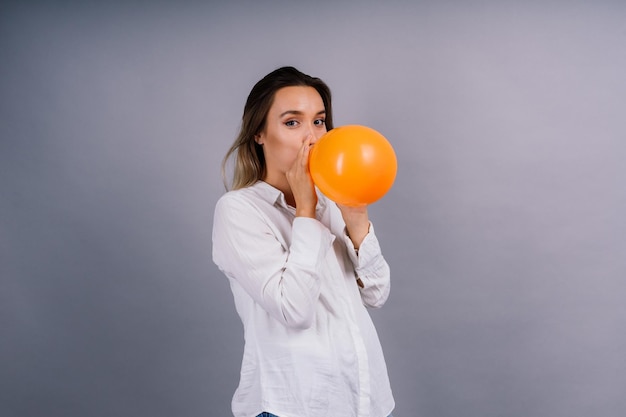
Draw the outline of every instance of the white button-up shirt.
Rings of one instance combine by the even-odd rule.
[[[216,205],[213,232],[213,260],[229,279],[237,311],[243,323],[245,344],[239,385],[232,400],[233,415],[237,417],[252,417],[264,411],[284,417],[385,417],[391,413],[394,403],[382,350],[375,328],[365,307],[381,307],[387,299],[390,287],[389,266],[383,258],[372,224],[357,253],[346,232],[341,213],[335,204],[319,193],[316,219],[295,216],[295,209],[287,205],[281,191],[261,181],[250,187],[229,192],[222,196]],[[357,283],[357,277],[363,283],[363,289]]]

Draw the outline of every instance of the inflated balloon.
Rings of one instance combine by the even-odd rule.
[[[315,185],[330,199],[340,204],[350,206],[360,206],[370,204],[381,198],[392,186],[396,176],[397,168],[397,161],[395,153],[391,145],[384,136],[375,130],[365,126],[355,125],[347,125],[332,129],[319,139],[311,149],[309,163],[310,172]]]

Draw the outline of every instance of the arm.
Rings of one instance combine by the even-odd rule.
[[[368,215],[367,206],[350,207],[337,204],[339,208],[346,227],[347,234],[351,241],[354,248],[358,250],[362,242],[369,232],[370,224]]]
[[[338,206],[346,226],[344,236],[344,240],[350,258],[354,266],[363,302],[366,306],[376,308],[381,307],[387,300],[390,290],[390,269],[382,254],[380,246],[372,225],[368,218],[366,206],[360,207],[352,207]]]
[[[285,248],[277,237],[278,231],[255,206],[241,198],[227,195],[218,202],[215,211],[213,233],[213,259],[220,269],[229,277],[237,281],[251,297],[256,302],[274,318],[290,328],[307,328],[312,324],[320,290],[320,285],[316,266],[322,261],[332,244],[332,236],[329,230],[316,220],[299,216],[294,220],[291,232],[291,247]]]

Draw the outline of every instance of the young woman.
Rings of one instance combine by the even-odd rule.
[[[331,202],[314,187],[308,168],[309,151],[316,141],[333,126],[330,90],[322,80],[304,74],[292,67],[284,67],[271,72],[254,86],[245,104],[240,134],[224,158],[223,170],[232,156],[235,164],[232,189],[220,198],[215,209],[213,233],[213,260],[229,279],[237,311],[243,323],[245,344],[239,385],[232,400],[233,414],[237,417],[271,416],[288,417],[387,417],[395,406],[379,338],[365,307],[381,307],[388,297],[390,286],[389,267],[383,257],[366,207],[343,207]]]

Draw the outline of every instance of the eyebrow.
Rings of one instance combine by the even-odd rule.
[[[302,111],[296,110],[287,110],[279,115],[280,119],[281,118],[286,115],[291,114],[298,115],[302,115],[303,113]],[[318,112],[315,114],[318,115],[326,114],[326,110],[322,110]]]

